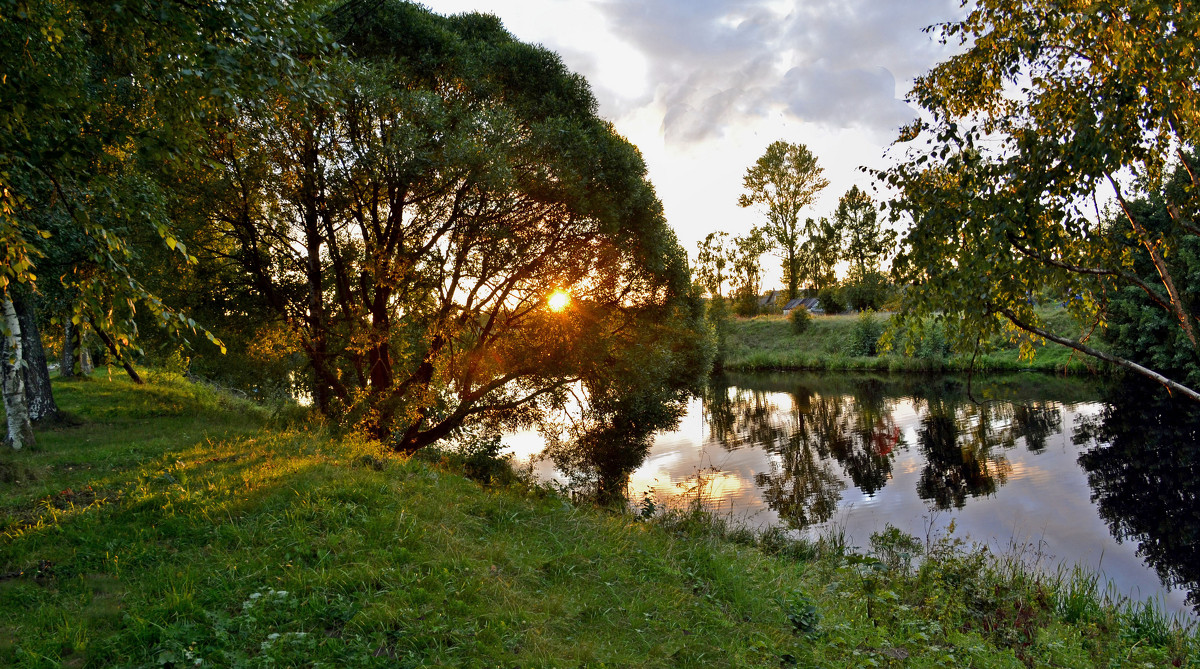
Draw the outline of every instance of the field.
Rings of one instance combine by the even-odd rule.
[[[733,370],[864,370],[930,372],[964,372],[973,366],[976,372],[1038,371],[1058,373],[1085,374],[1103,372],[1105,367],[1097,361],[1055,344],[1038,345],[1035,357],[1030,360],[1021,360],[1017,347],[1003,342],[989,342],[972,363],[972,354],[952,354],[942,345],[919,347],[915,355],[905,355],[899,345],[892,351],[881,351],[876,355],[862,355],[862,344],[855,340],[861,317],[858,313],[814,317],[804,334],[796,335],[787,317],[777,315],[731,319],[724,358],[724,367]],[[1060,309],[1046,309],[1043,314],[1059,331],[1072,332],[1067,314]],[[874,315],[879,331],[887,328],[888,314]]]

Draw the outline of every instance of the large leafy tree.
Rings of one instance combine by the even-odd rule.
[[[765,236],[782,255],[784,274],[788,281],[789,297],[795,299],[800,284],[802,248],[806,237],[814,234],[800,222],[800,211],[813,203],[818,193],[828,185],[815,156],[805,145],[777,141],[772,143],[743,176],[744,193],[739,197],[738,204],[742,207],[760,206],[766,217],[766,224],[762,226]]]
[[[758,312],[758,302],[762,276],[761,257],[768,249],[768,244],[761,229],[755,229],[745,235],[735,237],[729,253],[729,261],[732,268],[733,294],[736,312],[742,316],[755,316]]]
[[[809,239],[805,242],[804,251],[801,256],[798,269],[802,283],[815,291],[826,289],[836,284],[836,265],[843,257],[843,244],[845,236],[843,228],[825,216],[817,220],[808,218],[805,225],[810,232]]]
[[[306,358],[311,392],[318,409],[334,417],[346,416],[399,451],[410,453],[466,427],[529,424],[576,389],[608,398],[620,369],[641,368],[642,387],[678,388],[706,366],[703,349],[688,332],[703,317],[691,288],[686,257],[664,219],[638,152],[596,115],[596,104],[584,79],[567,71],[555,53],[516,41],[493,17],[474,14],[444,18],[408,2],[348,3],[333,13],[328,26],[344,47],[312,60],[307,78],[286,82],[267,96],[246,99],[211,140],[212,158],[224,168],[214,187],[212,222],[223,233],[211,242],[240,270],[292,347]],[[570,304],[548,301],[555,291],[570,292]]]
[[[250,65],[278,53],[277,42],[296,31],[274,2],[254,0],[183,2],[30,2],[9,0],[0,4],[0,202],[0,299],[6,315],[17,312],[14,301],[22,291],[36,296],[39,273],[45,268],[71,298],[70,318],[76,323],[87,320],[113,354],[121,358],[136,336],[135,307],[154,316],[158,323],[177,331],[196,327],[183,315],[169,308],[142,284],[133,268],[138,253],[130,241],[133,230],[146,229],[186,261],[192,258],[174,236],[166,212],[170,181],[190,166],[197,134],[235,85],[255,79],[258,70]],[[13,352],[18,326],[7,316],[3,328]],[[56,269],[55,258],[73,260]]]
[[[905,132],[902,139],[926,138],[926,144],[881,176],[901,193],[891,206],[897,218],[911,217],[913,225],[894,264],[901,280],[909,284],[907,317],[912,324],[929,313],[940,313],[972,343],[1004,332],[1033,352],[1028,333],[1118,364],[1198,400],[1200,394],[1151,367],[1097,349],[1087,343],[1087,334],[1105,323],[1105,292],[1133,285],[1146,303],[1168,315],[1189,346],[1197,347],[1196,316],[1183,297],[1170,260],[1199,229],[1195,223],[1200,195],[1197,167],[1187,156],[1200,137],[1200,41],[1200,13],[1187,3],[1163,1],[981,0],[964,20],[940,27],[945,40],[958,40],[965,49],[917,80],[911,96],[928,115]],[[1189,182],[1166,202],[1171,224],[1155,230],[1129,205],[1131,188],[1162,192],[1163,175],[1173,163],[1184,167]],[[1156,269],[1151,280],[1131,270],[1133,247],[1109,234],[1098,202],[1113,201],[1133,242]],[[1048,294],[1064,299],[1082,327],[1078,332],[1053,332],[1034,309],[1037,296]]]

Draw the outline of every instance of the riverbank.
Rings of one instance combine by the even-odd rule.
[[[861,318],[858,313],[828,316],[814,316],[804,334],[796,334],[789,319],[780,315],[730,319],[723,360],[725,369],[736,371],[798,370],[842,370],[943,373],[965,372],[973,368],[977,372],[1007,372],[1028,371],[1080,375],[1104,373],[1105,365],[1056,344],[1040,345],[1033,360],[1021,360],[1016,346],[998,344],[994,349],[982,352],[972,360],[972,355],[949,354],[943,341],[926,342],[911,356],[897,352],[881,352],[877,355],[862,355],[862,336],[857,334]],[[1070,319],[1062,309],[1047,309],[1045,315],[1055,326],[1067,332],[1066,321]],[[887,314],[880,314],[875,317],[879,333],[886,326]]]
[[[1035,576],[1013,557],[998,559],[949,537],[920,541],[894,533],[877,537],[864,555],[853,554],[833,536],[813,545],[731,526],[684,501],[672,512],[644,505],[645,516],[579,507],[560,494],[511,476],[486,487],[462,476],[464,462],[453,456],[394,459],[367,441],[335,438],[291,409],[275,412],[158,374],[150,385],[136,388],[123,379],[56,382],[56,395],[74,425],[40,433],[37,451],[0,455],[0,664],[7,666],[547,666],[1200,666],[1200,641],[1143,607],[1102,603],[1088,575]]]

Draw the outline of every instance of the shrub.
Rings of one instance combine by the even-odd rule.
[[[831,315],[841,313],[846,310],[846,306],[843,300],[840,289],[836,286],[830,286],[818,290],[818,299],[824,312]]]
[[[880,309],[889,298],[891,291],[886,277],[879,272],[870,272],[845,286],[843,290],[844,298],[851,308],[859,311],[876,310]]]
[[[796,335],[801,335],[809,329],[812,319],[812,315],[807,308],[801,305],[791,310],[789,317],[793,331]]]
[[[739,316],[744,317],[750,317],[757,316],[759,312],[758,303],[758,296],[753,292],[745,290],[739,290],[734,297],[734,313]]]
[[[854,356],[863,357],[872,357],[877,355],[879,340],[883,332],[883,326],[875,317],[873,312],[865,311],[860,316],[853,329],[847,353]]]

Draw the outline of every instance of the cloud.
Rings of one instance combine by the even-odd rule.
[[[774,113],[784,113],[800,121],[832,128],[858,128],[877,138],[893,137],[897,128],[918,114],[902,100],[912,79],[927,70],[947,53],[921,30],[928,25],[960,16],[958,0],[847,0],[786,3],[764,0],[605,0],[595,5],[610,21],[612,30],[646,56],[649,70],[647,89],[640,98],[612,101],[618,112],[654,103],[664,108],[662,131],[668,143],[700,141],[721,136],[727,127]]]

